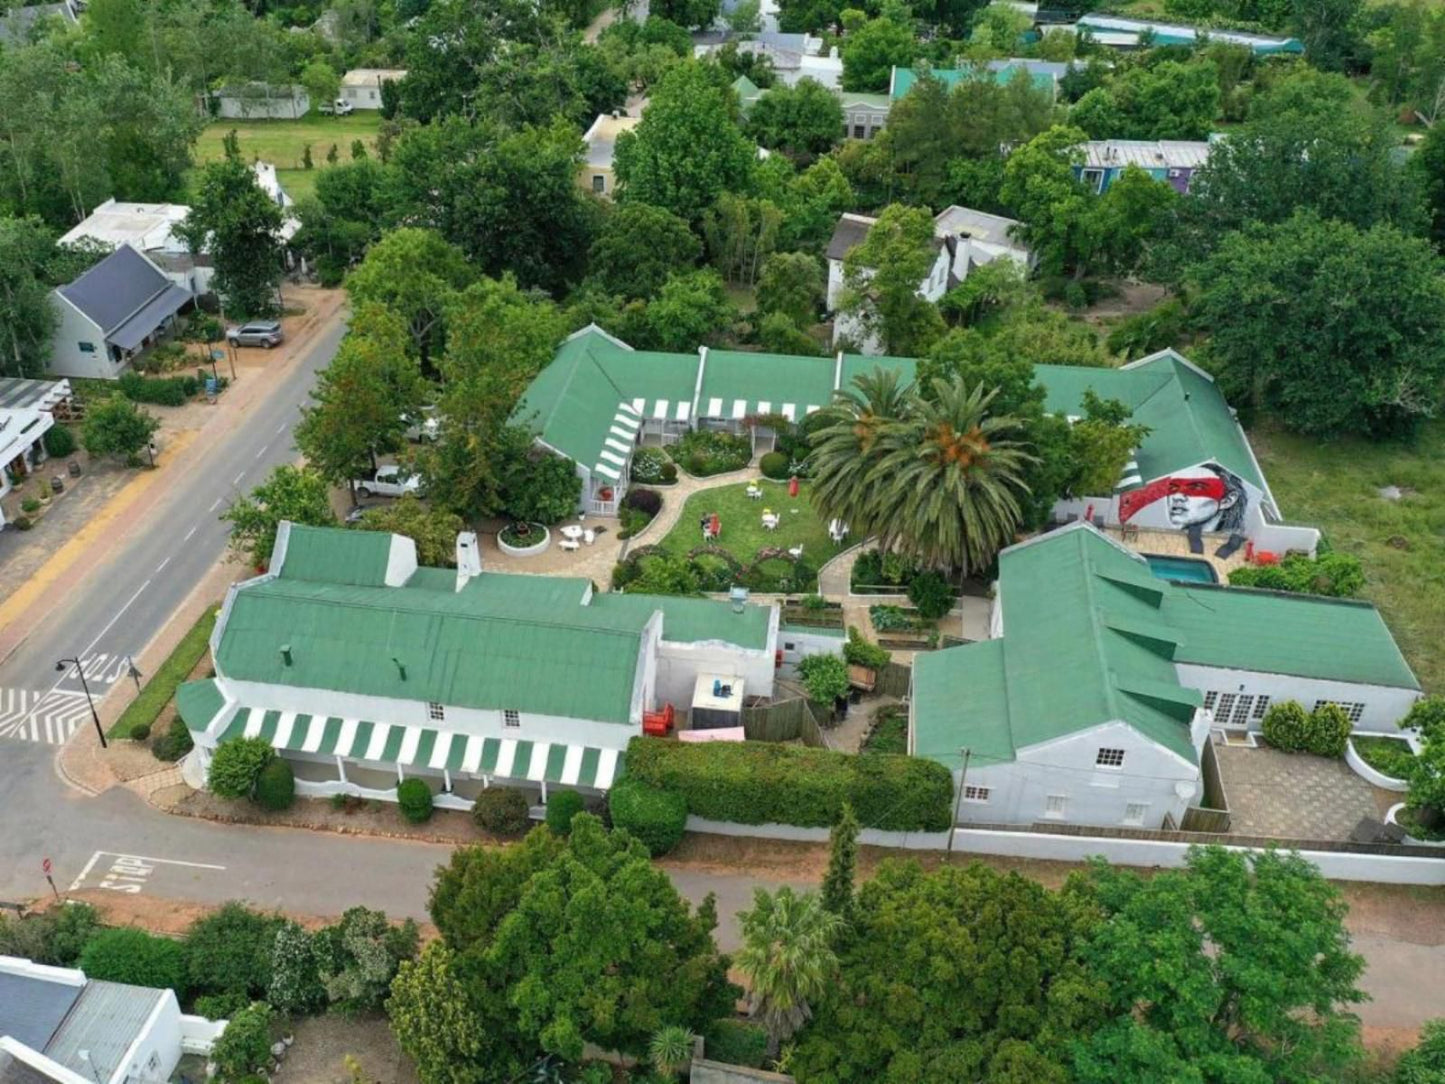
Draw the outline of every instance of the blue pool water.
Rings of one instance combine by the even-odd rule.
[[[1144,555],[1153,574],[1159,578],[1176,582],[1213,584],[1218,582],[1218,577],[1213,567],[1209,562],[1197,559],[1159,555]]]

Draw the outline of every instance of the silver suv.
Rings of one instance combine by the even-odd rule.
[[[259,346],[268,349],[275,347],[284,341],[284,334],[278,321],[258,321],[227,329],[226,336],[232,346]]]

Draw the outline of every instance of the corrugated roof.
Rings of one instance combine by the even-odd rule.
[[[1018,58],[991,62],[983,66],[952,69],[934,68],[929,73],[949,90],[968,80],[992,81],[999,83],[1007,83],[1020,73],[1025,73],[1036,89],[1052,91],[1059,77],[1053,69],[1066,66]],[[890,85],[890,97],[895,101],[906,95],[921,78],[921,74],[908,67],[894,66]]]
[[[44,1049],[45,1055],[79,1074],[109,1081],[122,1065],[125,1055],[140,1033],[146,1021],[167,993],[163,990],[91,979],[59,1030]],[[81,1050],[88,1051],[89,1063],[79,1058]]]
[[[1231,587],[1181,584],[1165,608],[1166,619],[1183,635],[1177,658],[1185,663],[1418,690],[1419,683],[1376,608],[1368,602]]]
[[[1304,53],[1304,45],[1297,38],[1273,36],[1214,28],[1199,29],[1186,25],[1126,18],[1089,12],[1076,22],[1076,30],[1101,30],[1137,34],[1150,33],[1158,44],[1191,44],[1197,42],[1202,33],[1212,41],[1221,41],[1249,45],[1256,53]]]
[[[877,355],[843,354],[840,373],[840,388],[845,390],[853,388],[853,382],[858,376],[870,373],[879,368],[897,373],[901,385],[905,387],[913,385],[916,381],[917,359]]]
[[[914,660],[912,701],[914,714],[913,755],[933,759],[952,769],[962,765],[961,749],[966,745],[981,764],[1013,760],[1015,751],[1009,724],[1008,699],[1004,679],[1003,640],[997,639],[917,655]]]
[[[81,995],[83,986],[51,980],[35,975],[0,972],[0,1035],[8,1035],[32,1049],[43,1051]]]
[[[70,394],[69,380],[41,380],[12,377],[0,377],[0,409],[21,409],[29,407],[49,409]]]
[[[1177,168],[1200,168],[1208,163],[1211,146],[1207,141],[1162,140],[1115,140],[1086,141],[1082,146],[1085,156],[1084,165],[1090,168],[1119,169],[1131,164],[1146,169]]]
[[[177,711],[190,730],[198,732],[204,732],[224,704],[224,697],[216,680],[212,678],[184,683],[177,688],[176,699]]]
[[[191,293],[177,284],[169,282],[164,288],[118,326],[108,332],[107,337],[111,343],[123,350],[134,350],[167,318],[173,315],[193,299]]]
[[[642,623],[659,609],[663,615],[662,640],[675,643],[724,642],[746,649],[761,650],[767,647],[772,607],[749,603],[741,613],[735,613],[729,603],[706,599],[638,594],[607,593],[594,596],[591,609],[628,615]]]
[[[128,245],[122,245],[66,286],[59,287],[58,292],[108,334],[173,285],[166,277],[139,253]]]
[[[698,416],[737,419],[750,414],[782,413],[798,421],[812,410],[826,405],[831,401],[836,364],[832,357],[814,358],[769,354],[709,350],[698,403]]]
[[[293,524],[289,529],[285,556],[278,574],[282,579],[378,587],[384,586],[392,545],[392,535],[384,532],[357,530],[339,531]]]
[[[826,258],[834,260],[843,260],[852,249],[864,241],[878,219],[850,213],[845,213],[840,217],[826,249]]]

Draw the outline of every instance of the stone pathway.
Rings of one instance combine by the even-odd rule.
[[[723,487],[762,478],[756,466],[751,464],[741,470],[699,478],[690,475],[680,470],[677,482],[671,486],[655,486],[646,488],[654,488],[663,495],[663,508],[645,529],[628,542],[628,547],[659,544],[677,523],[688,498],[694,493],[704,490]]]

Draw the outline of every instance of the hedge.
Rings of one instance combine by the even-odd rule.
[[[526,795],[518,789],[498,786],[485,789],[475,798],[472,813],[474,823],[486,831],[501,835],[516,835],[525,832],[530,827],[530,806]]]
[[[397,787],[397,799],[400,812],[403,818],[411,824],[425,823],[433,814],[434,804],[432,792],[424,780],[414,777],[403,780]]]
[[[115,724],[109,730],[109,737],[119,739],[130,737],[134,728],[142,724],[152,726],[163,709],[173,698],[178,687],[196,666],[208,649],[210,636],[215,624],[219,610],[208,606],[168,658],[157,669]]]
[[[569,836],[573,818],[585,809],[585,802],[581,795],[574,791],[562,790],[553,792],[547,802],[545,809],[545,821],[549,828],[558,836]]]
[[[295,784],[293,771],[289,763],[281,757],[274,757],[266,763],[257,776],[254,797],[256,804],[269,811],[282,811],[292,807],[295,799]]]
[[[627,778],[617,783],[608,793],[608,807],[614,827],[628,832],[643,843],[654,858],[668,853],[680,842],[686,828],[687,804],[681,795],[650,786],[634,778]]]
[[[952,775],[943,765],[925,759],[889,754],[862,757],[828,750],[767,743],[683,743],[639,736],[630,741],[626,762],[626,777],[684,796],[689,813],[703,818],[749,824],[778,823],[809,827],[829,827],[835,822],[845,803],[850,803],[863,827],[897,831],[945,831],[952,817]]]
[[[188,375],[169,377],[146,377],[129,370],[118,378],[118,385],[121,393],[132,402],[166,406],[182,406],[199,392],[201,386],[195,377]]]

